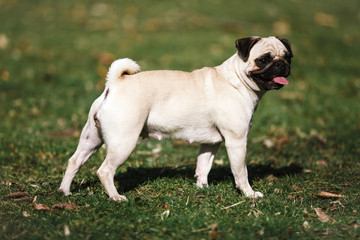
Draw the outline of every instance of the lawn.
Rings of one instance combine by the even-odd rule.
[[[358,0],[337,1],[333,0],[253,1],[163,1],[44,1],[0,1],[0,239],[136,239],[360,239],[360,198],[359,194],[360,172],[360,106],[359,102],[360,82],[360,5]],[[129,202],[117,203],[109,200],[95,173],[106,155],[106,147],[101,148],[76,176],[72,186],[72,196],[65,197],[57,193],[68,159],[75,150],[81,130],[92,102],[103,91],[107,69],[114,59],[126,57],[136,60],[144,70],[159,69],[175,69],[189,71],[205,66],[217,66],[236,52],[234,40],[253,35],[276,35],[290,39],[294,53],[290,84],[280,90],[267,93],[263,98],[255,114],[249,138],[247,159],[250,179],[253,188],[264,193],[264,199],[248,200],[235,188],[224,146],[219,150],[209,177],[210,188],[196,188],[194,175],[198,145],[175,141],[140,140],[129,160],[118,171],[115,178],[118,191],[128,198]]]

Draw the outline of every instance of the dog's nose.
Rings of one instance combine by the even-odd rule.
[[[286,66],[284,62],[282,61],[278,61],[275,63],[275,67],[279,69],[280,71],[284,71],[286,68]]]
[[[275,64],[276,67],[280,68],[284,65],[282,61],[277,61]]]

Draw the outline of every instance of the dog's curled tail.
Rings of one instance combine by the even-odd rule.
[[[111,84],[124,75],[131,75],[137,73],[141,71],[140,66],[134,61],[128,58],[122,58],[124,59],[119,59],[114,61],[111,65],[107,74],[106,81],[107,79],[107,85]]]

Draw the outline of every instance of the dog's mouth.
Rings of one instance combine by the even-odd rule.
[[[261,69],[250,72],[250,76],[257,84],[260,88],[260,89],[264,91],[283,88],[282,87],[289,84],[289,82],[287,78],[290,74],[290,65],[280,61],[278,62],[272,63]]]
[[[277,90],[283,87],[284,86],[289,84],[289,82],[285,76],[267,77],[262,78],[262,77],[252,74],[252,77],[260,88],[260,89],[264,91],[273,90]]]

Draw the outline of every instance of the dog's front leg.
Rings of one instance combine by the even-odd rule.
[[[230,162],[232,172],[234,176],[236,187],[244,193],[246,197],[254,198],[263,197],[263,194],[260,192],[255,192],[251,187],[248,180],[248,174],[246,164],[246,148],[247,138],[245,135],[244,137],[227,139],[225,144]]]
[[[196,170],[195,177],[197,177],[197,186],[201,188],[205,186],[208,186],[208,175],[211,169],[213,160],[215,155],[219,148],[221,144],[222,143],[218,143],[214,144],[201,144],[197,160],[197,165]]]

